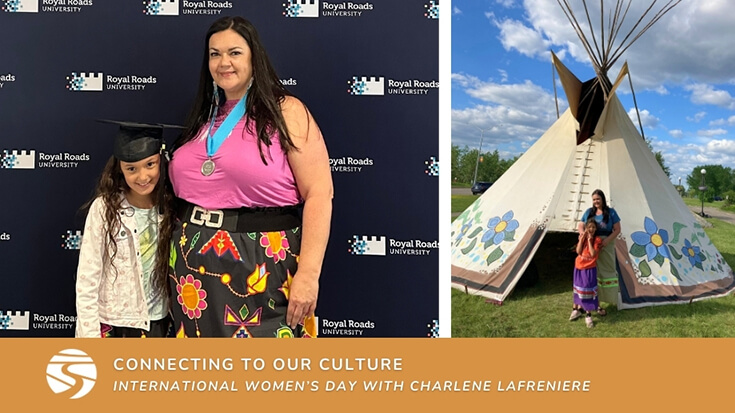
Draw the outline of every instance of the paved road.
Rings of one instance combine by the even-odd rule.
[[[720,210],[721,209],[710,207],[704,207],[704,212],[709,216],[735,225],[735,214]],[[698,216],[701,212],[702,208],[701,207],[690,206],[690,209]]]
[[[469,188],[454,188],[453,186],[451,194],[454,195],[471,195],[471,189]]]

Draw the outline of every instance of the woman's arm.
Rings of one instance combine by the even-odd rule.
[[[621,231],[621,227],[619,222],[618,222],[613,225],[613,230],[612,232],[607,238],[602,241],[602,247],[604,247],[610,243],[611,242],[615,243],[614,242],[614,241]]]
[[[287,97],[281,105],[283,115],[291,138],[297,149],[289,151],[288,160],[294,175],[298,189],[304,201],[301,249],[297,273],[294,276],[289,295],[289,303],[286,323],[294,329],[306,316],[314,315],[318,296],[319,280],[323,260],[329,236],[332,207],[333,187],[327,149],[319,128],[311,115],[303,104],[297,98]]]
[[[97,198],[92,204],[86,219],[80,251],[79,260],[76,277],[76,305],[77,315],[75,337],[97,338],[101,337],[99,313],[99,290],[102,279],[102,274],[104,270],[103,257],[106,241],[104,226],[104,206],[101,198]]]

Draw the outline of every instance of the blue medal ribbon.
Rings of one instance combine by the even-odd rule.
[[[246,108],[246,101],[249,89],[228,115],[212,137],[212,131],[219,107],[215,106],[207,135],[207,154],[210,160],[228,136],[229,136],[239,120],[244,116]]]

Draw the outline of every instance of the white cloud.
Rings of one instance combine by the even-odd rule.
[[[651,89],[663,94],[665,84],[690,82],[701,83],[726,83],[732,81],[732,69],[735,65],[735,49],[731,44],[731,39],[735,38],[735,2],[723,0],[682,2],[666,14],[626,51],[617,65],[622,64],[622,60],[628,61],[636,89]],[[541,50],[566,50],[574,60],[589,64],[588,55],[557,2],[545,0],[524,0],[523,5],[525,10],[524,21],[502,21],[500,39],[506,50],[514,49],[527,56],[542,57]],[[651,2],[632,2],[615,44],[619,44]],[[599,41],[599,7],[598,2],[587,2],[590,8],[594,29]],[[587,23],[584,10],[577,2],[573,2],[574,13],[580,23],[586,27]],[[607,5],[605,15],[610,16],[612,6]],[[657,11],[661,7],[660,3],[653,8]],[[643,22],[648,22],[652,13]],[[613,69],[610,73],[618,73]]]
[[[730,109],[735,109],[735,98],[728,92],[724,90],[717,90],[711,85],[699,83],[697,84],[685,85],[684,89],[691,92],[691,100],[693,103],[702,105],[705,104],[713,105]]]
[[[452,84],[453,86],[457,85],[463,88],[467,88],[473,85],[481,83],[481,81],[477,77],[460,73],[452,73]]]
[[[508,75],[507,71],[502,69],[498,69],[499,74],[500,72],[501,78],[501,82],[506,83],[508,80]]]
[[[686,117],[686,120],[697,123],[701,121],[707,114],[706,112],[698,112],[692,117]]]
[[[462,14],[462,12],[458,7],[454,6],[453,9],[453,13],[454,15],[461,14]]]
[[[683,135],[683,131],[678,129],[673,129],[675,130],[669,130],[669,135],[675,138],[681,138]]]
[[[664,157],[665,163],[670,169],[671,173],[671,181],[676,184],[680,177],[682,180],[682,184],[686,185],[686,178],[698,166],[709,164],[731,165],[735,163],[735,141],[723,139],[721,140],[712,140],[708,139],[701,144],[689,143],[680,145],[675,143],[663,141],[653,141],[654,151],[661,151]]]
[[[496,2],[504,7],[508,8],[513,7],[514,3],[514,0],[496,0]]]
[[[664,85],[660,85],[657,87],[652,89],[654,92],[660,95],[669,95],[670,92],[669,91]]]
[[[494,20],[494,24],[500,29],[500,39],[505,50],[510,50],[514,49],[523,54],[530,57],[545,56],[548,58],[548,52],[550,43],[542,37],[541,33],[530,27],[528,27],[521,22],[510,19],[505,19],[501,21]]]
[[[659,120],[658,118],[652,115],[649,111],[644,109],[645,110],[640,110],[640,117],[644,127],[655,128],[658,126]],[[635,108],[631,108],[627,113],[632,122],[637,126],[640,126],[638,120],[638,116],[636,112]]]
[[[722,155],[726,155],[735,156],[735,140],[730,140],[723,139],[721,140],[713,140],[707,143],[707,150],[709,151],[718,153]]]
[[[520,110],[527,113],[541,113],[546,112],[555,107],[554,96],[541,87],[528,80],[522,83],[510,84],[506,83],[484,82],[473,76],[469,76],[462,74],[452,74],[452,83],[463,88],[465,93],[472,97],[488,103],[497,104]]]
[[[727,119],[722,118],[714,120],[709,123],[710,126],[719,126],[728,125],[732,126],[735,125],[735,115],[731,116]]]
[[[452,110],[452,144],[477,148],[481,138],[483,142],[483,150],[499,150],[500,154],[506,153],[508,157],[517,156],[536,141],[556,119],[556,113],[553,95],[537,85],[529,81],[514,84],[498,83],[491,81],[482,81],[474,77],[461,74],[452,74],[453,86],[462,90],[452,93],[464,93],[480,101],[472,107]],[[566,103],[560,101],[560,110],[566,109]]]
[[[697,135],[699,136],[706,137],[711,137],[716,136],[723,135],[727,134],[727,131],[723,129],[710,129],[706,130],[701,130],[697,131]]]

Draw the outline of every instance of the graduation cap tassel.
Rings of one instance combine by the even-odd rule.
[[[160,150],[160,154],[165,158],[167,162],[170,162],[170,156],[169,152],[166,147],[166,145],[167,144],[163,143]]]
[[[168,170],[169,158],[168,153],[165,149],[165,143],[162,148],[162,152],[166,153],[162,157],[161,161],[159,164],[160,171],[157,192],[157,208],[160,214],[164,214],[166,212],[165,203],[167,202],[166,193],[168,191],[173,191],[169,186],[170,182],[168,178]]]

